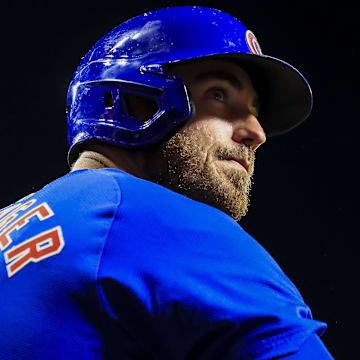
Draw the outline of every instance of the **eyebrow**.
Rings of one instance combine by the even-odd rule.
[[[201,73],[195,76],[195,80],[201,81],[215,79],[219,79],[227,81],[235,88],[239,90],[243,90],[243,83],[239,80],[233,75],[232,74],[225,71],[211,71],[207,72]],[[259,96],[256,90],[254,88],[254,97],[253,101],[258,112],[260,105]]]
[[[195,80],[201,81],[214,79],[218,79],[227,81],[235,88],[239,90],[243,90],[243,83],[240,81],[233,75],[227,72],[221,71],[209,71],[211,72],[200,73],[195,76]]]

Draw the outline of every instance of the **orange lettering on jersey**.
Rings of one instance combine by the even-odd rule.
[[[34,236],[7,250],[4,255],[7,270],[9,278],[31,262],[38,262],[49,257],[60,253],[65,245],[63,237],[61,226],[57,226]],[[32,199],[23,204],[15,204],[0,212],[0,250],[4,251],[13,241],[11,237],[11,232],[19,230],[29,223],[31,217],[36,217],[41,221],[54,216],[53,211],[45,201],[32,209],[28,210],[37,200]],[[29,210],[27,212],[18,218],[20,211]]]
[[[27,195],[16,201],[16,203],[21,202],[27,199],[33,195],[35,194],[33,193],[31,193]]]
[[[0,250],[4,250],[10,245],[12,241],[10,235],[12,231],[20,229],[28,223],[30,218],[34,216],[38,217],[40,221],[42,221],[54,215],[48,204],[44,202],[32,209],[22,216],[17,220],[0,233]],[[31,202],[33,202],[29,205],[27,207],[31,206],[36,200],[35,199],[30,201],[23,206],[19,208],[20,211],[23,207]],[[10,214],[6,217],[16,216],[18,215],[16,211],[14,214]],[[11,221],[6,219],[7,223]]]
[[[25,241],[18,245],[11,248],[11,249],[4,253],[5,262],[10,265],[6,266],[9,278],[31,262],[38,262],[49,257],[60,253],[64,246],[64,241],[62,231],[60,225],[47,231],[41,233]]]
[[[19,215],[18,212],[20,211],[24,211],[34,204],[36,201],[36,199],[32,199],[24,204],[21,204],[21,203],[11,207],[10,209],[6,209],[1,212],[1,216],[7,214],[4,218],[0,220],[0,231],[1,231],[12,221]],[[7,212],[11,211],[10,212],[10,213]]]
[[[16,208],[21,205],[19,204],[20,205],[15,206],[17,205],[12,205],[6,208],[1,211],[0,212],[0,219],[5,216],[5,215],[11,211],[16,207]]]
[[[8,213],[16,208],[20,207],[24,201],[33,195],[35,194],[33,193],[32,193],[25,196],[17,201],[13,204],[5,208],[0,211],[0,219]]]

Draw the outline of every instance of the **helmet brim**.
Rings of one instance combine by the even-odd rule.
[[[281,135],[293,129],[305,121],[309,116],[311,112],[313,104],[312,91],[307,81],[301,73],[294,67],[282,60],[269,56],[244,53],[229,53],[225,54],[216,54],[194,57],[187,60],[199,60],[202,58],[219,58],[234,61],[248,73],[259,96],[260,104],[260,110],[259,119],[268,137],[271,136]]]
[[[289,64],[279,59],[264,55],[240,54],[235,57],[244,64],[245,70],[248,70],[250,76],[253,80],[254,86],[259,93],[260,101],[260,120],[268,136],[281,135],[293,129],[305,121],[309,116],[312,110],[313,102],[312,91],[307,81],[301,73],[295,68]],[[263,110],[261,110],[261,103],[263,99]]]

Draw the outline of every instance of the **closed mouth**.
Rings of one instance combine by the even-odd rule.
[[[248,161],[244,159],[237,158],[231,157],[232,158],[227,158],[222,160],[231,161],[241,165],[246,171],[247,172],[249,171],[249,167],[250,165]]]

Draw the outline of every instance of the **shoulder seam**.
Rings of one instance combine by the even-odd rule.
[[[119,212],[120,206],[122,202],[121,190],[120,187],[118,183],[114,178],[114,176],[106,172],[105,171],[106,176],[110,178],[111,178],[111,180],[115,185],[116,192],[118,196],[116,209],[115,209],[112,221],[105,236],[105,240],[104,241],[101,249],[100,254],[98,265],[96,271],[96,290],[97,298],[99,309],[102,309],[104,296],[103,297],[102,289],[99,283],[99,272],[103,259],[103,254],[109,235],[110,234],[114,224],[115,220],[116,219]],[[102,319],[102,314],[101,317]]]

